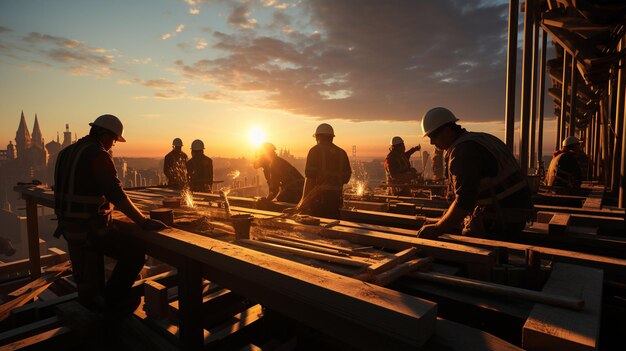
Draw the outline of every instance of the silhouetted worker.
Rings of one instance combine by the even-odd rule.
[[[116,141],[125,142],[122,122],[114,115],[102,115],[90,124],[91,128],[89,134],[61,151],[58,157],[55,169],[55,212],[58,219],[58,227],[55,233],[56,238],[63,235],[67,242],[75,280],[80,285],[86,277],[91,276],[96,272],[85,272],[85,250],[98,251],[118,261],[106,285],[104,293],[105,311],[117,316],[121,316],[133,311],[139,303],[139,296],[131,297],[131,288],[144,263],[145,255],[143,248],[127,234],[120,232],[111,220],[113,206],[131,219],[145,230],[159,230],[167,227],[161,222],[146,218],[127,196],[118,177],[112,157],[109,152]],[[81,297],[82,302],[88,304],[92,302]]]
[[[389,152],[384,162],[384,166],[386,173],[387,182],[390,187],[390,195],[410,195],[410,189],[408,185],[417,179],[418,175],[417,170],[410,165],[410,158],[412,154],[421,149],[420,144],[408,150],[405,149],[405,145],[403,140],[400,136],[395,136],[391,139]]]
[[[186,165],[189,157],[182,151],[183,141],[179,138],[175,138],[172,143],[173,150],[166,155],[164,161],[163,171],[168,180],[168,186],[175,189],[181,189],[186,184],[187,178],[187,169]]]
[[[546,175],[546,185],[551,186],[559,186],[572,189],[576,189],[580,187],[582,178],[581,173],[581,169],[578,163],[578,152],[580,141],[575,136],[571,136],[563,140],[561,149],[554,152],[553,157],[550,163],[548,171]]]
[[[304,178],[296,168],[287,161],[276,154],[276,147],[271,143],[265,143],[261,145],[254,163],[254,169],[262,168],[268,185],[269,192],[266,198],[259,201],[276,201],[292,203],[298,203],[302,196],[304,182]]]
[[[433,179],[435,180],[439,180],[444,178],[444,161],[443,150],[436,148],[435,147],[435,152],[432,161],[433,175]]]
[[[208,192],[212,192],[213,176],[213,168],[212,159],[204,155],[204,144],[201,140],[197,139],[192,142],[191,148],[192,152],[192,158],[187,163],[187,172],[189,176],[190,186],[192,191]]]
[[[315,216],[340,219],[340,209],[343,205],[343,185],[349,182],[351,175],[351,167],[346,151],[333,144],[334,132],[331,125],[323,123],[318,126],[314,135],[317,145],[310,149],[307,157],[305,169],[305,179],[303,195],[296,209]]]
[[[451,111],[440,106],[427,112],[423,117],[422,124],[424,135],[430,137],[430,143],[440,149],[447,150],[448,172],[455,199],[446,213],[433,224],[423,226],[417,236],[424,238],[435,238],[445,233],[459,232],[463,226],[465,218],[469,216],[464,229],[465,234],[479,236],[517,235],[524,227],[526,223],[533,215],[530,190],[526,180],[509,148],[498,138],[486,133],[468,132],[456,123],[457,119]]]

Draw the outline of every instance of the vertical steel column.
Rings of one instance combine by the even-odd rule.
[[[568,69],[569,54],[564,50],[563,54],[562,81],[561,104],[560,112],[561,112],[560,118],[558,138],[556,142],[556,150],[560,149],[561,142],[565,139],[566,124],[567,116],[567,104],[568,90],[569,80],[570,74],[568,74]]]
[[[515,99],[516,77],[517,45],[518,22],[519,0],[510,0],[509,9],[508,38],[507,65],[506,92],[505,115],[505,143],[512,152],[514,148],[514,135],[515,113]]]
[[[26,203],[27,227],[27,244],[29,256],[29,264],[30,276],[32,280],[39,278],[41,275],[41,263],[39,243],[40,235],[39,237],[38,216],[38,206],[34,199],[30,196],[24,196]]]
[[[538,59],[539,33],[539,24],[534,20],[533,27],[533,37],[532,60],[532,80],[531,84],[532,94],[530,112],[531,121],[530,125],[529,142],[530,146],[529,159],[529,168],[536,168],[537,162],[535,150],[536,136],[537,114],[538,77],[539,64]]]
[[[528,172],[529,153],[528,140],[530,119],[532,114],[530,107],[532,93],[531,89],[532,77],[532,34],[534,18],[535,0],[526,0],[526,5],[524,13],[524,30],[522,70],[520,126],[520,153],[519,158],[522,174],[526,175]]]
[[[613,192],[616,194],[621,186],[620,178],[621,168],[621,163],[623,162],[622,151],[622,137],[624,126],[624,101],[626,86],[626,74],[624,66],[626,62],[623,57],[618,62],[618,70],[617,87],[616,92],[617,92],[615,108],[615,141],[613,151],[613,169],[611,183]],[[618,46],[618,51],[623,50],[625,38],[622,40]]]
[[[540,61],[539,80],[539,89],[538,96],[539,98],[537,116],[538,114],[538,123],[537,158],[540,163],[543,157],[543,135],[544,113],[545,89],[546,60],[547,42],[547,34],[545,30],[541,30],[542,34],[541,55]]]
[[[568,132],[568,136],[575,136],[576,126],[576,112],[577,92],[577,55],[573,55],[571,63],[571,77],[570,81],[571,83],[570,106],[569,127]]]

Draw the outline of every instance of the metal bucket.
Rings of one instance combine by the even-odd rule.
[[[171,226],[175,223],[174,222],[173,210],[168,208],[162,208],[158,209],[150,210],[150,218],[153,219],[159,220],[166,224],[166,225]]]
[[[251,222],[253,218],[250,214],[237,214],[235,215],[231,215],[230,217],[232,225],[235,231],[235,236],[237,240],[242,239],[250,239],[250,230]]]
[[[163,203],[163,207],[174,208],[180,208],[181,204],[181,198],[179,197],[166,197],[168,198],[164,198],[162,202]]]

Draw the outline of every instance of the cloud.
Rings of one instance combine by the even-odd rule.
[[[196,42],[195,48],[200,50],[205,48],[208,44],[207,41],[202,38],[194,38],[194,39]]]
[[[189,12],[192,15],[196,15],[200,13],[200,10],[197,8],[191,8],[190,7]]]
[[[257,20],[253,18],[250,18],[251,13],[250,12],[247,4],[243,3],[235,7],[229,16],[227,20],[228,24],[232,26],[237,27],[241,29],[251,29],[257,24]]]
[[[158,98],[169,99],[181,98],[185,97],[184,88],[184,84],[161,78],[159,79],[143,80],[139,79],[135,79],[135,83],[136,83],[154,90],[154,97]]]
[[[45,63],[46,67],[53,63],[59,64],[67,69],[72,75],[91,75],[102,78],[109,75],[115,71],[121,71],[117,68],[114,68],[115,58],[113,54],[117,51],[113,49],[95,48],[91,47],[80,41],[36,32],[31,32],[21,40],[29,46],[21,49],[27,52],[42,55],[51,61]],[[41,61],[37,59],[31,59],[31,62],[40,63]]]
[[[507,4],[481,1],[437,1],[311,0],[290,11],[304,11],[305,19],[299,16],[297,23],[280,10],[275,10],[268,28],[273,29],[272,33],[255,29],[247,3],[241,4],[234,8],[227,20],[233,27],[250,30],[228,33],[214,32],[215,48],[223,51],[224,56],[208,58],[189,63],[178,61],[176,66],[190,79],[207,80],[233,93],[251,91],[265,94],[266,100],[263,106],[324,119],[337,118],[359,121],[374,120],[419,120],[424,112],[435,106],[445,106],[453,110],[461,119],[476,121],[500,121],[504,108],[506,53]],[[268,6],[274,2],[264,1]]]
[[[162,40],[166,40],[174,37],[179,33],[183,32],[185,25],[183,24],[179,24],[181,25],[178,25],[173,33],[167,33],[160,35],[160,39]]]
[[[179,27],[178,25],[175,31],[178,33],[180,33],[184,30],[185,26],[184,24],[180,24]]]
[[[160,38],[162,40],[166,40],[172,37],[172,34],[168,33],[161,35]]]
[[[9,32],[13,31],[9,28],[2,26],[0,26],[0,33]]]

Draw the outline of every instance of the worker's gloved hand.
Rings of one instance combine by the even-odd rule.
[[[150,231],[155,231],[165,229],[169,227],[164,223],[158,220],[147,218],[142,224],[141,222],[141,227],[143,230]]]
[[[417,237],[424,239],[435,239],[439,237],[439,236],[443,234],[443,231],[435,224],[430,224],[422,226],[417,235]]]

